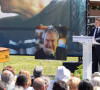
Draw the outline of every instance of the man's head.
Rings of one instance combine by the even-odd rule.
[[[72,77],[68,80],[67,85],[68,85],[70,90],[78,90],[78,84],[80,83],[80,79],[76,77]]]
[[[3,68],[2,72],[6,70],[11,71],[15,76],[15,71],[13,67],[11,66],[7,66]]]
[[[92,82],[88,79],[84,79],[79,83],[78,88],[78,90],[93,90],[93,86]]]
[[[43,79],[39,77],[37,78],[35,78],[33,84],[33,88],[36,90],[45,90],[45,83]]]
[[[42,66],[36,66],[34,69],[33,74],[35,78],[40,77],[43,75],[43,70]]]
[[[58,44],[59,35],[56,29],[52,26],[47,26],[49,27],[45,30],[44,43],[44,47],[48,49],[50,49],[55,53],[56,53],[56,49]]]
[[[27,85],[28,79],[26,75],[20,74],[17,78],[16,82],[16,86],[20,86],[24,88],[27,88]]]
[[[23,14],[23,18],[25,15],[27,17],[31,17],[36,15],[42,11],[51,1],[52,0],[0,0],[0,3],[2,12],[7,13],[16,13],[22,16]]]
[[[67,84],[63,81],[59,80],[59,81],[54,82],[53,86],[53,90],[68,90]]]
[[[100,27],[100,17],[96,17],[95,20],[95,27]]]
[[[5,70],[2,72],[1,79],[1,80],[8,84],[9,84],[13,81],[14,77],[14,75],[11,71],[7,70]]]

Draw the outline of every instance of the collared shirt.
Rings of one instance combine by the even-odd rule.
[[[95,40],[100,40],[100,34],[99,36],[100,32],[100,27],[96,27],[98,28],[95,28],[94,35],[93,36]]]

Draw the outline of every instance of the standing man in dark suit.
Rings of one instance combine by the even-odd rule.
[[[100,45],[93,45],[92,50],[92,73],[97,72],[98,72],[98,62],[100,65]],[[89,36],[93,36],[95,41],[99,43],[100,43],[100,17],[96,17],[95,20],[95,28],[94,26],[90,34],[89,35]]]

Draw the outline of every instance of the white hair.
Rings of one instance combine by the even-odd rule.
[[[12,90],[24,90],[24,88],[20,86],[14,86],[16,87]]]
[[[10,71],[9,70],[5,70],[5,72],[4,70],[1,76],[1,80],[5,82],[6,84],[10,84],[13,79],[14,81],[14,74]],[[6,75],[5,73],[6,71]]]
[[[99,86],[100,88],[100,77],[95,77],[91,80],[93,84],[93,86]]]

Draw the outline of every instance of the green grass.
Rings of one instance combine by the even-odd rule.
[[[32,74],[30,75],[34,74],[32,73],[34,68],[37,66],[40,66],[40,64],[43,68],[44,75],[55,75],[57,68],[57,67],[62,65],[64,63],[62,62],[73,61],[78,61],[78,57],[69,57],[68,56],[67,61],[52,60],[38,60],[33,57],[35,56],[14,56],[10,55],[10,61],[9,62],[1,63],[0,64],[0,71],[2,71],[3,67],[8,66],[6,65],[10,65],[14,67],[15,69],[16,74],[18,74],[21,69],[29,70],[28,71]]]

